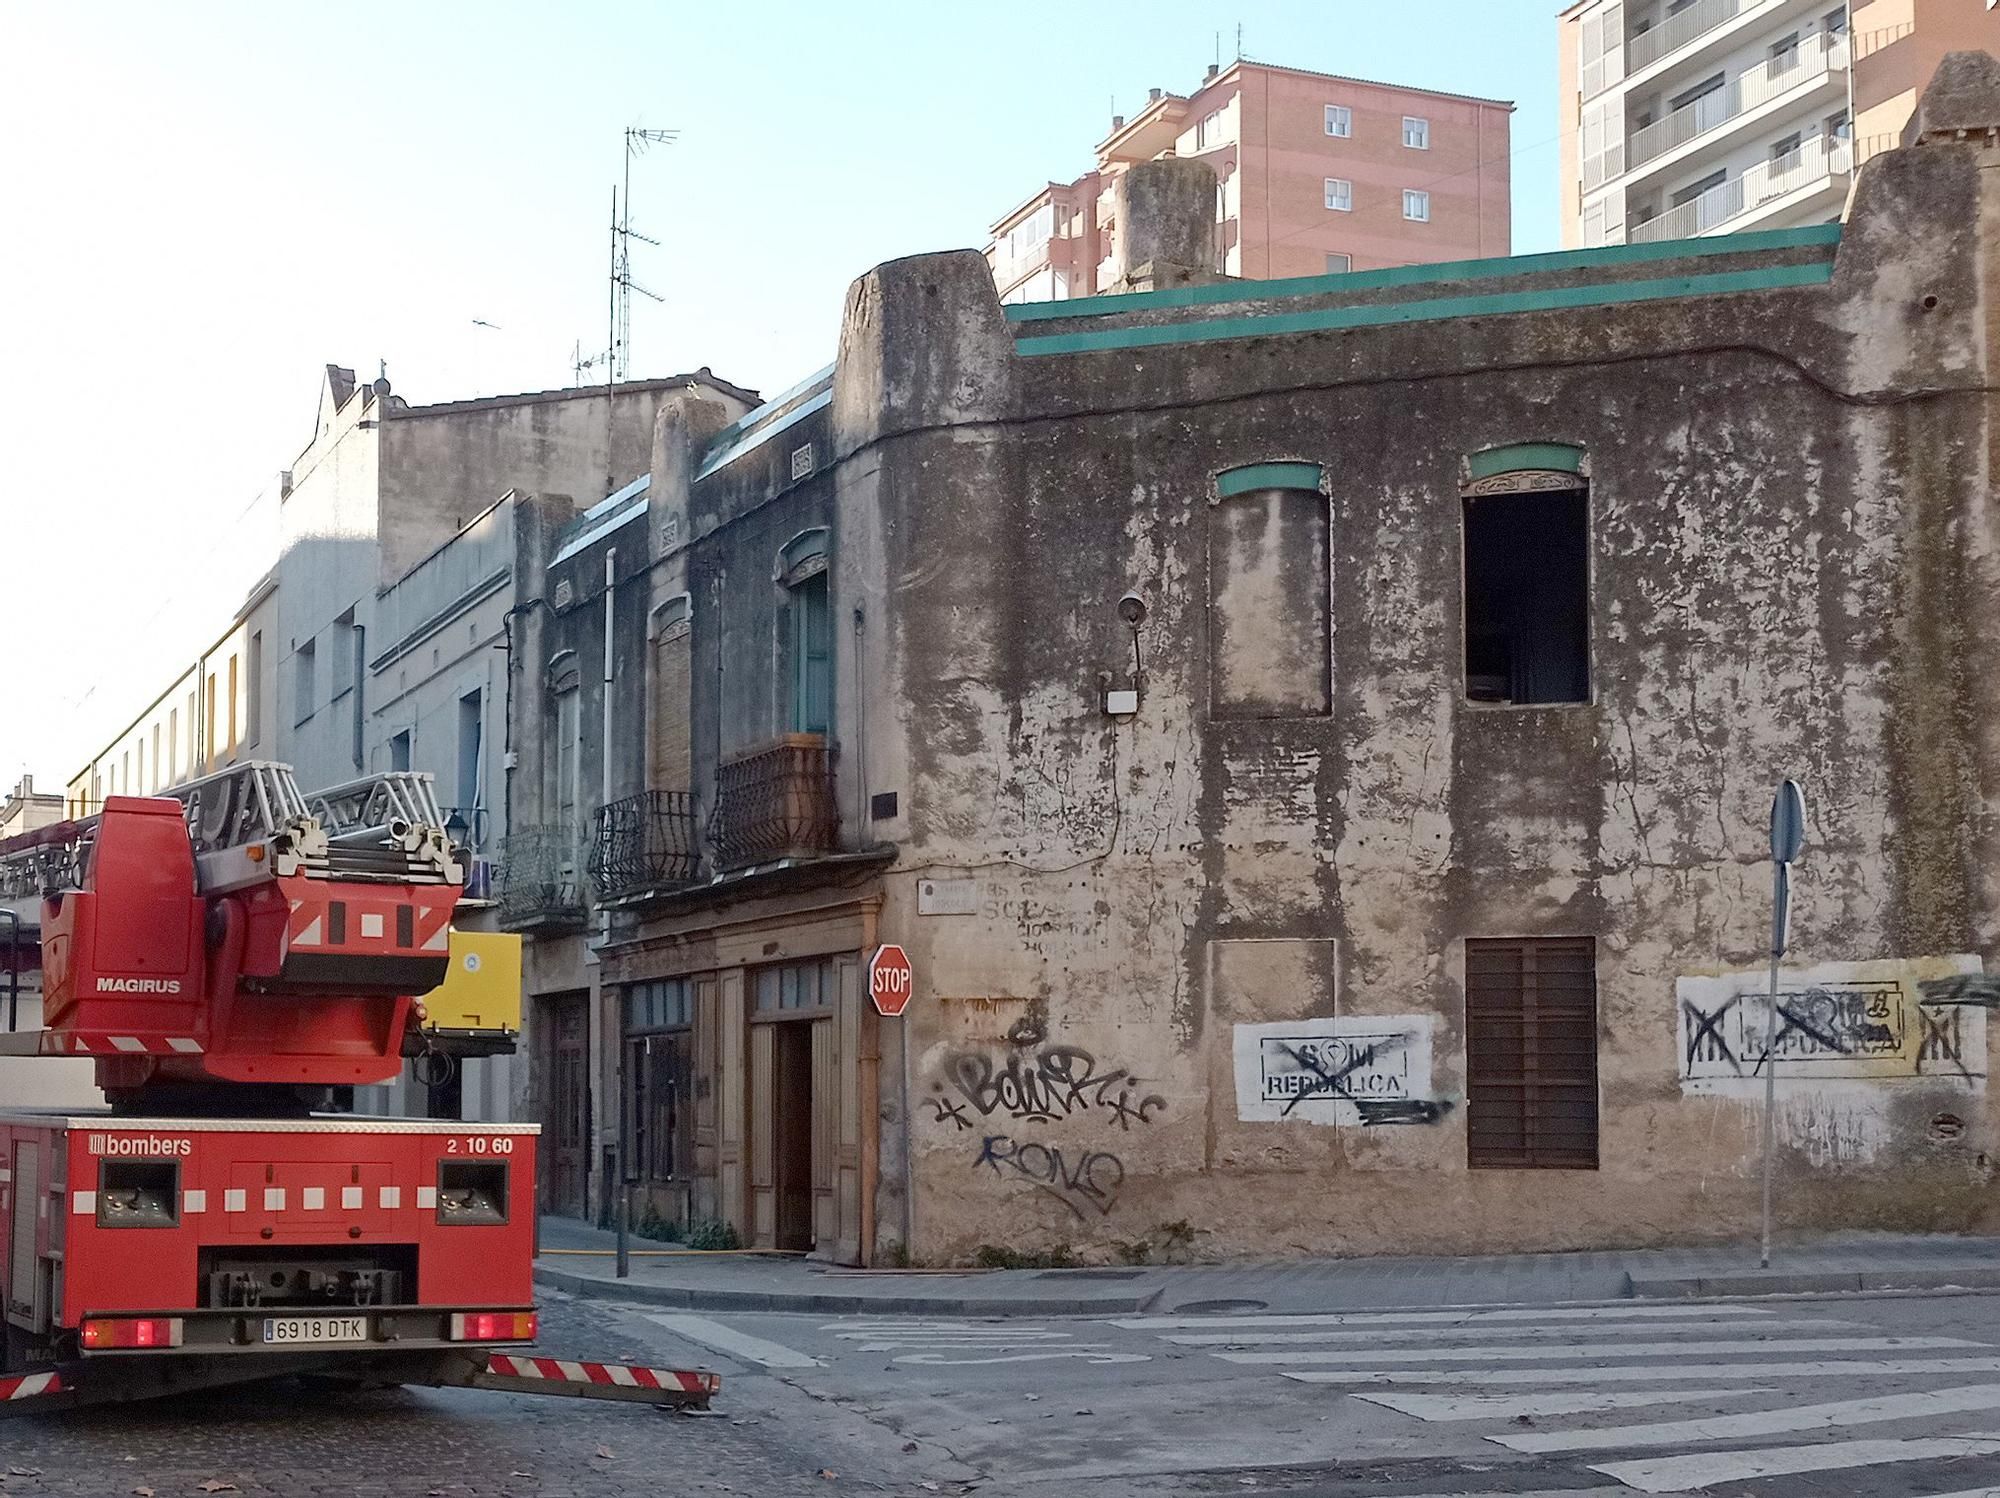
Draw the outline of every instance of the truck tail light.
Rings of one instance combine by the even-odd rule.
[[[105,1350],[180,1347],[183,1340],[183,1321],[179,1318],[120,1318],[116,1319],[85,1319],[80,1328],[81,1345],[86,1350]]]
[[[496,1312],[454,1313],[451,1318],[450,1337],[452,1341],[532,1341],[538,1333],[538,1312]]]

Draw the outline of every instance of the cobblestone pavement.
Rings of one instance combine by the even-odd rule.
[[[41,1419],[0,1421],[0,1496],[201,1498],[227,1494],[377,1498],[620,1498],[624,1495],[824,1493],[870,1487],[851,1473],[829,1479],[805,1447],[812,1427],[730,1409],[726,1394],[708,1418],[669,1414],[646,1407],[465,1391],[401,1390],[362,1395],[318,1394],[278,1385]],[[628,1323],[593,1307],[557,1300],[545,1304],[540,1350],[560,1356],[653,1358],[661,1349],[633,1342]]]

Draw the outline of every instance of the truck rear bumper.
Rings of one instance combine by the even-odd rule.
[[[390,1352],[454,1350],[482,1353],[486,1348],[530,1345],[532,1337],[469,1341],[451,1337],[454,1316],[494,1313],[533,1312],[533,1306],[446,1306],[393,1305],[362,1307],[307,1307],[291,1306],[87,1312],[81,1321],[172,1321],[179,1339],[169,1346],[80,1348],[83,1359],[157,1359],[194,1354],[257,1357],[309,1355],[317,1359],[338,1359]],[[361,1336],[344,1335],[348,1329],[336,1341],[273,1335],[298,1329],[293,1323],[306,1319],[328,1322],[360,1322]]]

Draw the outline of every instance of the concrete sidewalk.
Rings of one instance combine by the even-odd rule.
[[[630,1278],[616,1279],[612,1235],[566,1218],[543,1218],[537,1283],[585,1297],[689,1308],[828,1314],[872,1313],[988,1317],[1410,1308],[1678,1297],[2000,1287],[2000,1238],[1845,1233],[1780,1243],[1770,1270],[1758,1269],[1756,1250],[1748,1246],[1561,1254],[1287,1260],[1208,1265],[1002,1270],[861,1271],[769,1255],[693,1255],[634,1236]]]

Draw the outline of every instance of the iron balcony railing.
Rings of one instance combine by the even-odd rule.
[[[1806,39],[1800,45],[1756,67],[1632,134],[1627,149],[1627,171],[1635,169],[1775,98],[1816,81],[1847,65],[1848,47],[1845,35],[1821,32]]]
[[[1748,168],[1741,175],[1630,229],[1628,241],[1636,244],[1694,237],[1715,231],[1768,202],[1851,171],[1853,155],[1850,141],[1822,136],[1807,140],[1796,150]]]
[[[500,861],[495,881],[501,925],[514,929],[581,925],[588,913],[583,878],[585,862],[581,836],[574,827],[551,825],[515,829],[500,840]]]
[[[695,880],[699,863],[695,798],[691,792],[651,790],[603,805],[595,813],[595,832],[589,860],[589,873],[601,900],[682,886]]]
[[[723,761],[718,770],[715,804],[709,824],[709,844],[716,868],[724,870],[784,858],[807,857],[832,851],[837,845],[839,821],[834,772],[834,751],[823,735],[795,733]]]

